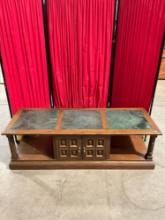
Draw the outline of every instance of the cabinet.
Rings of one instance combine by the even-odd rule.
[[[95,135],[87,136],[88,135],[82,136],[69,136],[63,135],[61,136],[57,136],[53,137],[54,158],[58,160],[103,160],[107,158],[110,152],[110,136],[99,136]]]

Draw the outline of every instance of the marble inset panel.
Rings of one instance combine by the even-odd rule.
[[[50,109],[48,110],[23,110],[23,111],[20,116],[16,122],[13,126],[12,129],[16,130],[21,129],[19,130],[40,129],[52,129],[56,127],[57,118],[58,112],[58,110]]]
[[[102,123],[101,119],[100,112],[96,110],[64,110],[64,114],[62,122],[62,129],[101,129],[102,127]]]
[[[151,127],[151,126],[147,121],[144,116],[143,112],[139,110],[114,110],[108,109],[106,112],[106,113],[108,128],[113,129],[150,129]]]

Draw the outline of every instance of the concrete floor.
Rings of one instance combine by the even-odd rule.
[[[138,170],[134,171],[110,170],[72,170],[24,171],[12,171],[8,169],[8,165],[10,158],[10,154],[6,137],[0,136],[0,220],[89,220],[140,220],[165,220],[165,135],[157,139],[154,155],[156,166],[155,170],[150,170],[142,171]],[[152,116],[159,126],[163,133],[165,133],[165,81],[159,81]],[[1,85],[0,90],[0,130],[2,131],[9,120],[9,113],[3,89]]]

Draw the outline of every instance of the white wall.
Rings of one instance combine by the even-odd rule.
[[[2,70],[0,65],[0,83],[3,83]]]

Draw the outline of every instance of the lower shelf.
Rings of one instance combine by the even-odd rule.
[[[111,140],[111,152],[108,159],[103,161],[81,161],[83,160],[75,161],[58,161],[53,159],[53,155],[52,138],[45,136],[35,136],[31,137],[25,137],[20,143],[17,147],[19,158],[18,160],[12,160],[10,164],[10,169],[153,169],[154,165],[153,161],[148,161],[143,158],[146,152],[146,148],[144,142],[140,136],[113,136]]]

